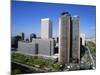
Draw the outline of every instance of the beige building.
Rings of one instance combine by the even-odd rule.
[[[71,17],[71,15],[67,12],[63,12],[65,13],[62,13],[59,19],[59,62],[62,64],[78,63],[80,63],[80,20],[79,16],[75,16]]]
[[[71,58],[72,62],[76,63],[80,63],[80,20],[79,16],[73,16],[72,19],[72,60]]]
[[[50,19],[48,18],[44,18],[42,19],[41,20],[41,38],[43,39],[47,39],[52,38],[52,24]]]
[[[62,13],[59,19],[59,62],[62,64],[66,64],[64,63],[69,64],[70,60],[70,20],[71,16],[70,15],[68,12],[63,12],[65,13]]]

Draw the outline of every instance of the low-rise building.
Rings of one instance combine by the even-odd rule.
[[[35,54],[38,55],[36,54],[42,55],[46,55],[50,56],[54,54],[54,39],[32,39],[32,42],[27,42],[19,41],[18,44],[18,51],[22,53],[31,54]]]

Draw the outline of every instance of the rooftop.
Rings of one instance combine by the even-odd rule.
[[[42,19],[41,20],[41,21],[50,20],[49,18],[44,18]]]

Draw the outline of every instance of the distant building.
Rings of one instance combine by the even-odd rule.
[[[73,16],[72,19],[72,31],[71,35],[72,33],[72,38],[71,43],[72,41],[72,47],[71,45],[72,49],[71,53],[72,55],[72,62],[76,63],[80,63],[80,20],[79,16]]]
[[[25,38],[25,34],[23,32],[19,35],[21,36],[21,40],[23,40],[23,42]]]
[[[18,41],[21,41],[21,36],[18,35],[16,36],[11,37],[11,48],[18,48]]]
[[[30,42],[28,38],[26,38],[24,42]]]
[[[59,38],[57,36],[55,39],[56,44],[59,44]]]
[[[36,38],[36,34],[32,33],[31,35],[30,33],[30,40],[32,43],[32,39],[35,38]]]
[[[90,42],[89,41],[94,43],[95,45],[96,43],[96,38],[95,37],[93,38],[88,38],[87,37],[86,42]]]
[[[64,64],[66,64],[64,63],[69,64],[70,60],[70,25],[71,15],[67,12],[63,12],[65,13],[62,13],[59,19],[59,61],[60,63]]]
[[[80,36],[80,45],[84,45],[83,46],[85,45],[85,40],[86,42],[85,38],[85,34],[83,33],[81,33]]]
[[[41,19],[41,38],[43,39],[47,39],[52,38],[52,24],[50,19],[48,18],[43,18],[45,19]]]
[[[54,54],[54,40],[52,39],[34,39],[33,37],[32,42],[27,42],[19,41],[18,44],[18,51],[25,54],[32,54],[45,55],[50,56]]]

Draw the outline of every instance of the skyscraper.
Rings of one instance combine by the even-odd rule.
[[[60,17],[59,20],[59,62],[62,64],[66,64],[64,63],[69,64],[70,60],[70,26],[71,22],[70,24],[71,16],[68,12],[63,12]]]
[[[80,61],[80,20],[79,16],[73,16],[72,19],[72,41],[71,39],[72,45],[72,49],[71,54],[72,52],[72,62],[77,63],[81,62]]]
[[[49,18],[43,18],[45,19],[41,19],[41,38],[43,39],[47,39],[52,38],[52,26],[51,22]]]

